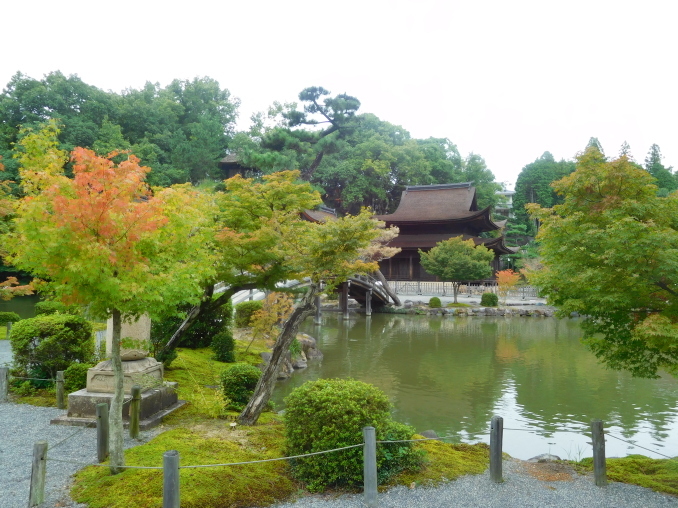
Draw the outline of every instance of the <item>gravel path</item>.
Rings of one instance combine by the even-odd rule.
[[[50,457],[57,459],[85,463],[96,463],[96,428],[55,425],[49,423],[51,419],[66,412],[55,408],[37,407],[23,404],[3,403],[0,406],[0,508],[26,508],[28,501],[33,446],[36,441],[46,440],[49,446],[46,478],[45,501],[41,507],[86,507],[71,501],[68,495],[71,475],[81,468],[80,465],[63,462],[49,461]],[[147,441],[161,431],[157,428],[149,431],[141,432],[139,441],[125,438],[125,448],[132,447]]]
[[[437,488],[415,488],[397,487],[379,495],[379,508],[522,507],[548,507],[627,508],[678,507],[678,498],[661,494],[636,486],[614,483],[605,488],[596,488],[590,476],[570,475],[559,472],[548,477],[565,477],[565,481],[546,481],[538,479],[530,469],[536,467],[519,460],[504,461],[504,484],[495,484],[490,481],[488,472],[482,475],[468,476]],[[5,403],[0,405],[0,508],[23,508],[27,505],[33,443],[40,440],[47,440],[50,447],[48,457],[77,462],[96,463],[96,429],[54,425],[49,424],[50,419],[62,414],[63,410]],[[72,474],[79,469],[80,465],[47,460],[46,502],[41,507],[87,507],[73,502],[68,495]],[[305,497],[294,503],[277,504],[275,508],[364,508],[363,495],[344,495],[338,497],[316,496]],[[127,448],[147,441],[159,433],[159,428],[141,433],[141,441],[126,439]]]
[[[417,488],[397,487],[379,495],[379,508],[504,508],[513,507],[526,508],[567,507],[606,508],[646,508],[678,506],[678,498],[658,493],[641,487],[617,483],[612,483],[604,488],[596,487],[591,476],[573,475],[571,480],[557,481],[542,481],[528,473],[524,460],[506,460],[503,465],[504,484],[496,484],[490,481],[489,472],[481,475],[466,476],[437,488]],[[301,499],[295,503],[277,504],[274,508],[364,508],[363,494],[332,497],[315,496]]]

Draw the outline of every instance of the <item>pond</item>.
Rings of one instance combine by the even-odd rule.
[[[304,323],[302,330],[317,338],[325,359],[310,363],[307,369],[296,372],[290,380],[279,383],[273,395],[277,410],[284,406],[283,399],[292,389],[306,381],[321,378],[353,378],[373,384],[384,390],[394,404],[394,415],[397,420],[411,425],[418,431],[433,429],[441,436],[453,436],[453,442],[489,442],[489,423],[493,414],[504,417],[504,451],[517,458],[526,459],[546,452],[573,460],[592,455],[589,432],[591,419],[602,419],[607,433],[606,452],[608,457],[641,454],[657,458],[678,456],[678,381],[667,374],[656,380],[636,379],[627,374],[605,369],[579,342],[580,324],[578,319],[533,318],[441,317],[377,314],[369,318],[357,315],[344,322],[339,314],[325,313],[321,326],[314,326],[311,318]]]

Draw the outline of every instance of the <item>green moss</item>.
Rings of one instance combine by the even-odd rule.
[[[482,443],[473,445],[465,444],[450,444],[434,440],[417,443],[417,448],[424,450],[427,459],[424,468],[418,472],[403,472],[396,477],[391,484],[409,485],[413,483],[426,486],[434,486],[446,481],[450,481],[468,474],[482,474],[489,466],[489,446]],[[412,439],[419,439],[424,436],[415,435]]]
[[[33,406],[48,407],[56,407],[56,391],[54,387],[35,390],[31,394],[23,396],[12,397],[13,402],[21,404],[28,404]]]
[[[186,400],[188,404],[168,417],[163,421],[168,425],[189,425],[197,419],[206,418],[223,418],[229,414],[225,409],[227,403],[221,390],[221,373],[235,364],[217,361],[211,348],[190,349],[186,348],[177,348],[178,356],[165,371],[165,380],[178,382],[178,395],[180,400]],[[262,362],[260,352],[269,350],[262,344],[255,342],[245,354],[248,341],[237,340],[235,350],[237,363],[244,363],[252,365],[257,365]]]
[[[678,495],[678,459],[653,459],[640,455],[631,455],[623,458],[611,458],[606,460],[607,475],[609,480],[619,482],[638,485],[655,491],[674,495]],[[593,471],[593,458],[586,458],[577,464],[579,468],[588,471]]]
[[[446,305],[446,306],[450,308],[457,308],[468,307],[472,307],[472,305],[463,303],[455,303],[451,302]]]
[[[125,455],[126,465],[149,466],[161,466],[163,452],[174,449],[180,453],[180,466],[250,461],[282,456],[282,426],[278,421],[270,420],[248,430],[228,431],[223,423],[221,430],[203,430],[175,429],[161,434],[146,444],[127,451]],[[259,464],[190,469],[180,469],[181,506],[185,508],[205,508],[263,506],[286,499],[295,491],[295,484],[289,479],[286,462],[282,461]],[[111,477],[107,468],[89,467],[77,472],[71,494],[76,501],[87,504],[91,508],[155,508],[162,505],[162,471],[130,469]]]

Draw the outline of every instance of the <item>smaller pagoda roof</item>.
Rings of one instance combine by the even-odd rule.
[[[317,209],[313,210],[305,209],[302,213],[302,218],[311,222],[316,222],[318,223],[337,218],[336,210],[322,205]]]
[[[436,246],[439,242],[447,240],[450,238],[459,235],[451,235],[443,233],[431,233],[429,234],[401,234],[389,242],[389,247],[398,247],[405,250],[422,249],[427,250]],[[476,245],[483,245],[499,254],[511,254],[515,253],[520,249],[517,247],[510,247],[505,245],[503,236],[495,238],[483,238],[466,235],[461,235],[464,240],[472,239]]]

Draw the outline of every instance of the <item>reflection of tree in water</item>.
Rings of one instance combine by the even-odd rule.
[[[339,315],[326,315],[319,344],[325,355],[321,368],[310,367],[307,373],[295,374],[292,382],[299,385],[306,378],[327,377],[353,377],[381,387],[396,405],[396,417],[411,424],[420,431],[430,428],[443,433],[473,435],[485,434],[507,384],[514,386],[516,408],[523,420],[531,421],[547,435],[557,430],[587,426],[592,418],[604,419],[607,427],[617,425],[627,430],[624,435],[631,437],[640,426],[651,426],[657,439],[661,440],[672,420],[676,418],[676,381],[672,379],[640,380],[600,367],[593,356],[578,343],[580,333],[577,320],[522,318],[397,316],[377,314],[368,321],[360,316],[344,322]],[[312,326],[306,330],[314,335]]]

